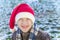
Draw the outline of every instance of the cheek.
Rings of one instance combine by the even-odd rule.
[[[20,27],[21,23],[19,21],[17,25],[19,26],[17,27]]]
[[[30,22],[27,24],[30,26],[32,26],[32,23]]]

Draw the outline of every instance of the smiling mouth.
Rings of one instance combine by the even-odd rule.
[[[27,26],[22,26],[22,28],[26,29],[27,28],[29,27]]]

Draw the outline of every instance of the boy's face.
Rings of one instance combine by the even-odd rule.
[[[18,27],[22,30],[20,31],[27,32],[31,29],[33,23],[32,22],[29,18],[20,18],[17,23],[18,23]]]

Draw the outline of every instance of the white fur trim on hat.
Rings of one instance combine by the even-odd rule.
[[[14,29],[10,29],[10,33],[11,32],[15,31],[13,30],[17,31],[18,29],[15,25]]]
[[[35,18],[34,15],[29,12],[21,12],[17,14],[15,18],[15,22],[17,23],[17,21],[21,18],[27,18],[31,19],[33,23],[35,22]]]

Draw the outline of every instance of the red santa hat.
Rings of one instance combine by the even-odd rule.
[[[9,26],[10,24],[10,29],[12,29],[16,28],[14,26],[16,22],[17,24],[17,21],[21,18],[27,18],[31,19],[34,24],[35,19],[34,15],[34,11],[28,4],[24,3],[20,4],[13,9],[10,19]],[[11,31],[12,31],[13,30],[11,30]]]

